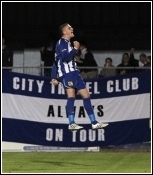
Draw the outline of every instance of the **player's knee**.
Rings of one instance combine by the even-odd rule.
[[[82,93],[81,95],[83,99],[86,98],[90,98],[90,95],[87,91],[86,93]]]

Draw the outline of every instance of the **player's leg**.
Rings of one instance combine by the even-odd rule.
[[[74,106],[76,92],[75,87],[75,81],[76,81],[74,77],[74,73],[68,73],[70,74],[66,74],[62,79],[62,81],[61,81],[66,91],[67,95],[67,100],[66,109],[69,121],[69,125],[68,129],[71,130],[78,130],[83,129],[83,127],[76,124],[75,121]]]
[[[86,111],[92,124],[96,124],[97,123],[96,118],[94,114],[93,108],[91,102],[90,95],[86,88],[82,89],[81,88],[78,92],[79,96],[80,94],[83,99],[83,104]]]
[[[67,94],[67,101],[66,108],[69,121],[69,125],[68,129],[73,131],[74,130],[78,130],[83,129],[83,127],[78,125],[77,123],[76,125],[74,118],[75,118],[74,109],[75,96],[76,92],[75,89],[71,88],[67,88],[66,90]]]
[[[75,95],[75,89],[69,88],[70,89],[66,89],[67,97],[67,101],[66,108],[69,121],[69,123],[70,125],[74,123],[75,123],[74,118],[75,117],[74,114],[74,109]]]
[[[87,89],[86,88],[85,82],[84,81],[80,74],[78,74],[77,77],[77,84],[76,86],[77,92],[83,99],[83,104],[86,111],[92,124],[94,124],[98,123],[96,120],[94,113],[93,108],[91,104],[90,95]]]
[[[108,124],[109,123],[99,123],[96,119],[93,109],[91,102],[90,95],[87,89],[85,88],[83,89],[81,89],[77,92],[82,96],[83,100],[84,108],[85,108],[90,120],[92,125],[92,129],[98,129],[106,127]]]

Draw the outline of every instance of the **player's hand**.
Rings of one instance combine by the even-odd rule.
[[[57,85],[60,83],[55,79],[53,79],[49,82],[56,86]]]
[[[77,41],[74,41],[73,44],[76,49],[79,49],[80,45],[81,44]]]

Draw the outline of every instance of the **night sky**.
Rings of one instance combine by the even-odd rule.
[[[2,33],[7,39],[8,43],[12,44],[15,50],[22,49],[22,47],[33,48],[39,47],[51,39],[55,40],[59,39],[58,30],[59,26],[64,23],[69,23],[74,29],[75,39],[79,40],[84,39],[88,43],[92,50],[116,50],[129,49],[133,47],[140,50],[151,50],[151,1],[149,2],[2,2]]]

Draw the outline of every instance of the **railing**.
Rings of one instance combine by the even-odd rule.
[[[28,74],[33,75],[37,75],[44,76],[44,70],[46,69],[51,70],[52,67],[36,66],[17,66],[13,67],[2,67],[3,70],[8,70],[14,72]],[[100,75],[100,71],[103,69],[107,70],[107,71],[116,69],[115,70],[116,74],[114,74],[114,76],[117,75],[121,74],[120,71],[123,70],[128,70],[128,73],[131,73],[140,71],[144,70],[151,69],[150,67],[109,67],[109,68],[98,66],[98,70],[98,75]],[[97,67],[78,67],[79,70],[84,69],[84,70],[87,69],[93,69],[97,68]]]

